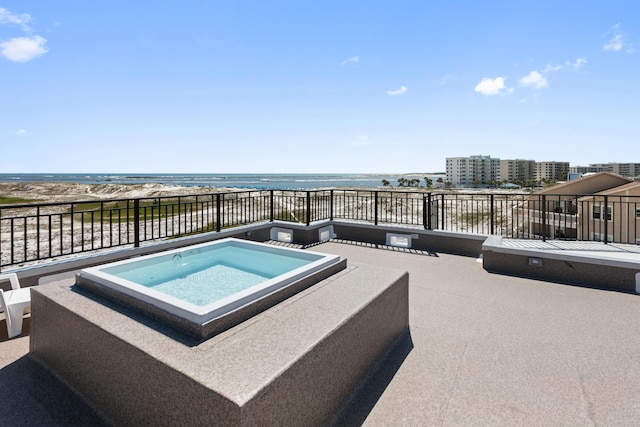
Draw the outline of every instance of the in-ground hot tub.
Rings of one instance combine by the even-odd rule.
[[[337,256],[228,238],[220,240],[84,269],[79,274],[76,281],[77,285],[139,310],[145,314],[168,323],[172,326],[201,338],[205,338],[230,327],[335,273],[346,267],[346,261]]]

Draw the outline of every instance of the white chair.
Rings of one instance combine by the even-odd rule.
[[[9,339],[21,334],[22,330],[23,318],[24,313],[30,309],[30,288],[21,288],[17,277],[15,273],[10,273],[6,274],[0,274],[0,281],[9,280],[13,290],[3,291],[0,287],[0,309],[5,311],[5,320],[7,325],[8,337]]]
[[[0,274],[0,282],[8,280],[10,282],[12,290],[19,289],[20,289],[20,286],[18,278],[16,274],[14,273],[3,273],[5,274]]]

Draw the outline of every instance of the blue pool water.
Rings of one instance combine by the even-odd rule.
[[[162,319],[179,328],[184,326],[184,322],[203,326],[241,308],[245,309],[244,315],[251,312],[253,306],[257,312],[272,304],[278,303],[284,295],[268,301],[262,299],[300,280],[311,277],[317,272],[341,262],[340,256],[283,247],[231,238],[213,241],[87,268],[81,271],[77,283],[121,303],[128,298],[136,300],[135,307],[150,316]],[[202,329],[189,329],[189,333],[200,334]]]
[[[256,285],[309,264],[322,258],[321,255],[305,252],[296,253],[265,250],[257,251],[253,248],[234,244],[218,245],[175,253],[166,256],[132,262],[102,269],[105,273],[127,280],[198,306],[204,306],[243,291]]]
[[[234,294],[264,281],[269,278],[258,274],[223,265],[216,265],[207,269],[158,284],[154,288],[156,290],[178,298],[196,305],[203,306]]]

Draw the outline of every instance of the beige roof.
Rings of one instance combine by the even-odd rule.
[[[619,175],[608,172],[600,172],[595,174],[584,176],[578,179],[569,181],[546,188],[535,193],[536,194],[573,194],[584,195],[593,194],[630,183],[630,180]]]
[[[640,195],[640,181],[635,181],[629,183],[597,193],[598,195],[602,194],[603,195],[616,195],[622,192],[627,193],[632,193],[629,195]]]
[[[619,186],[602,191],[593,194],[595,195],[602,196],[640,196],[640,181],[634,181]],[[591,197],[592,196],[588,196],[584,198]],[[637,200],[640,202],[640,199]]]

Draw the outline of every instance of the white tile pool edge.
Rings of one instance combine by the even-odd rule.
[[[213,320],[232,312],[314,273],[339,262],[341,258],[337,255],[313,252],[313,256],[318,254],[321,258],[306,265],[263,282],[227,297],[204,306],[198,306],[136,283],[100,271],[105,268],[169,255],[186,251],[230,242],[236,245],[255,247],[267,252],[278,253],[310,253],[299,249],[274,246],[268,244],[232,238],[227,238],[218,240],[126,260],[84,269],[79,274],[82,279],[87,280],[95,284],[131,297],[193,323],[203,325]]]

